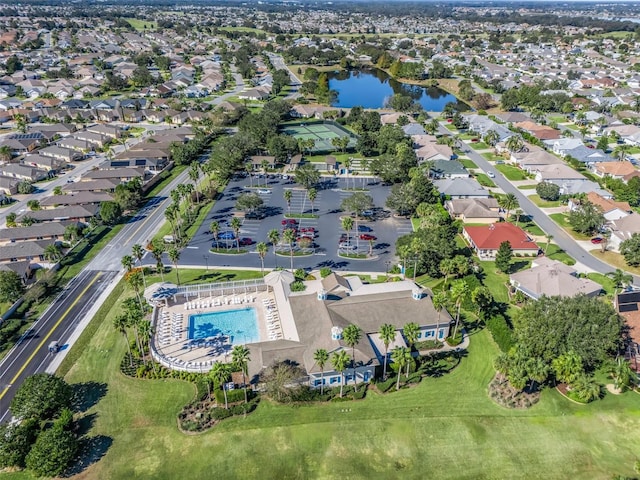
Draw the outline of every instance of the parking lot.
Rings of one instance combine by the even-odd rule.
[[[281,254],[275,258],[267,237],[269,230],[276,229],[282,234],[284,227],[281,223],[290,209],[291,214],[311,213],[311,205],[304,190],[291,180],[274,177],[266,179],[268,185],[264,186],[265,178],[253,179],[253,186],[259,181],[262,188],[249,189],[250,181],[248,177],[235,179],[230,182],[220,198],[214,205],[189,245],[181,252],[180,265],[200,265],[232,267],[260,267],[260,260],[255,250],[257,242],[266,242],[270,248],[265,260],[265,268],[283,267],[288,268],[290,264],[288,245],[280,245]],[[294,268],[317,269],[325,266],[337,270],[384,272],[397,261],[394,254],[396,237],[412,232],[410,220],[395,218],[383,207],[390,188],[377,183],[366,185],[374,201],[373,218],[357,221],[362,227],[358,233],[355,226],[350,233],[350,247],[341,249],[341,253],[358,254],[367,254],[372,250],[373,258],[369,259],[346,258],[339,255],[339,245],[344,231],[341,226],[341,217],[349,214],[339,210],[343,199],[353,194],[353,191],[343,191],[340,187],[345,185],[343,179],[324,178],[313,206],[317,218],[297,218],[298,235],[302,235],[303,229],[313,229],[314,243],[310,256],[294,256]],[[236,211],[235,205],[239,195],[246,192],[256,192],[263,200],[265,217],[261,219],[243,219],[239,237],[252,239],[252,245],[241,247],[249,252],[245,254],[221,254],[209,252],[215,240],[209,231],[211,222],[216,219],[220,225],[220,232],[232,231],[229,224]],[[284,192],[291,188],[292,194],[289,208],[284,197]],[[369,235],[377,237],[372,243],[365,238],[360,240],[359,235]],[[235,240],[229,244],[235,247]]]

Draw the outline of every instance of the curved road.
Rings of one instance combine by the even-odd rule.
[[[578,262],[588,268],[600,273],[613,272],[615,268],[593,256],[578,244],[563,228],[558,225],[515,186],[508,180],[491,164],[480,154],[467,145],[468,152],[466,154],[477,166],[486,172],[492,170],[495,174],[494,183],[506,193],[513,193],[519,201],[520,207],[527,214],[531,216],[540,227],[547,233],[553,236],[553,242],[566,252]],[[640,276],[633,275],[635,284],[640,286]],[[441,126],[441,133],[451,134],[450,132]]]

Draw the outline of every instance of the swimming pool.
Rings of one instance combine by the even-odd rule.
[[[189,339],[199,339],[219,336],[221,335],[228,336],[232,344],[241,344],[258,342],[260,339],[258,328],[257,314],[255,308],[248,307],[240,309],[189,315],[189,329],[188,331]]]

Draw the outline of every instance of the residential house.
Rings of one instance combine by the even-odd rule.
[[[602,178],[609,177],[621,180],[625,182],[635,176],[639,176],[640,172],[628,161],[621,161],[619,162],[606,162],[594,164],[592,168],[593,173]]]
[[[44,254],[46,247],[53,243],[49,240],[42,240],[38,241],[28,241],[0,246],[0,263],[5,264],[9,264],[17,262],[25,261],[29,262],[31,269],[41,266],[45,259]]]
[[[274,156],[269,156],[255,155],[250,157],[250,162],[254,171],[261,170],[265,168],[270,169],[274,169],[276,166],[276,160]]]
[[[79,222],[87,224],[91,218],[96,216],[99,211],[99,205],[77,205],[75,206],[68,206],[51,209],[44,209],[27,212],[19,216],[16,220],[19,224],[24,217],[29,217],[38,222],[55,222],[68,221]]]
[[[453,155],[453,150],[448,146],[443,144],[429,143],[414,150],[419,164],[430,161],[434,161],[443,160],[447,161],[452,159]]]
[[[38,151],[40,155],[54,158],[62,161],[66,163],[71,163],[69,162],[80,160],[83,158],[83,154],[74,149],[62,147],[57,145],[46,147]]]
[[[544,257],[534,259],[530,268],[510,275],[510,282],[514,289],[537,301],[541,296],[552,296],[571,297],[583,294],[589,297],[598,296],[602,289],[601,285],[589,279],[579,277],[575,269],[561,262]]]
[[[469,177],[469,173],[461,163],[455,160],[434,160],[430,166],[429,170],[431,178],[435,179],[450,178],[465,178]]]
[[[26,285],[31,277],[32,273],[31,265],[30,261],[22,260],[24,261],[19,261],[7,263],[0,263],[0,271],[7,271],[16,273],[21,279],[22,283]]]
[[[454,199],[445,201],[444,207],[454,219],[460,220],[464,223],[493,223],[501,221],[500,208],[496,199],[492,197],[486,198],[478,198]]]
[[[540,125],[530,121],[524,121],[513,124],[515,127],[520,129],[532,135],[540,140],[549,140],[556,139],[560,138],[560,131],[548,126],[544,125]]]
[[[514,255],[527,256],[537,256],[539,251],[539,247],[528,235],[525,231],[509,222],[504,222],[483,226],[463,226],[463,236],[469,243],[479,257],[484,260],[494,259],[501,244],[506,241],[510,244]]]
[[[115,191],[115,187],[120,184],[120,181],[112,179],[98,179],[100,180],[81,181],[69,183],[62,187],[63,192],[69,193],[90,192],[105,192],[112,193]]]
[[[43,240],[50,240],[54,242],[63,240],[66,227],[72,223],[65,222],[49,222],[47,223],[37,223],[30,226],[0,229],[0,246],[19,242]]]
[[[560,185],[566,181],[587,181],[587,178],[572,168],[565,164],[555,164],[551,165],[539,165],[531,169],[531,172],[535,174],[536,181],[541,182],[551,182]]]
[[[137,178],[144,184],[145,174],[143,168],[134,168],[124,167],[120,168],[103,170],[92,170],[87,172],[80,178],[80,182],[87,182],[97,180],[106,179],[118,181],[120,183],[125,183]]]
[[[35,154],[37,155],[27,155],[23,158],[22,163],[24,165],[29,166],[55,174],[59,172],[64,169],[68,164],[63,160],[51,157]]]
[[[640,233],[640,214],[634,213],[611,221],[607,223],[606,227],[611,233],[611,234],[608,244],[609,247],[615,250],[619,250],[620,246],[623,241],[631,238],[633,234]]]
[[[90,205],[98,205],[105,201],[113,201],[113,196],[106,192],[101,192],[83,191],[78,193],[55,195],[51,195],[40,200],[40,207],[43,209],[48,209],[57,208],[63,206]]]
[[[640,291],[634,290],[624,291],[617,294],[614,301],[614,305],[619,314],[625,319],[625,322],[629,329],[629,335],[633,342],[632,349],[637,356],[640,342]],[[637,362],[640,358],[633,359]]]
[[[628,202],[620,202],[605,198],[593,191],[589,191],[586,195],[586,200],[598,207],[603,213],[606,220],[609,221],[617,220],[627,216],[632,213],[632,209]],[[568,201],[569,210],[573,210],[580,207],[580,200],[573,198]]]
[[[49,172],[40,169],[25,165],[15,164],[6,164],[0,166],[0,176],[14,178],[20,180],[26,180],[30,182],[36,182],[48,178]]]
[[[486,198],[490,197],[489,192],[482,187],[474,178],[453,178],[447,179],[435,180],[433,183],[439,191],[441,195],[452,199],[469,198]]]

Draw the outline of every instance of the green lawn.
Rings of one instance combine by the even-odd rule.
[[[563,213],[555,213],[548,216],[559,225],[565,229],[569,234],[577,240],[587,240],[591,238],[590,236],[581,234],[574,231],[568,221],[568,215]]]
[[[606,295],[612,297],[614,293],[615,287],[613,282],[610,277],[606,275],[598,273],[588,273],[586,277],[602,285],[604,291]]]
[[[485,174],[484,173],[476,175],[476,179],[482,186],[491,188],[495,188],[496,187],[495,183]]]
[[[548,248],[546,252],[546,256],[551,259],[560,261],[568,265],[573,265],[577,262],[568,254],[558,246],[556,244],[550,243]],[[539,246],[544,250],[546,243]]]
[[[541,208],[550,208],[557,207],[562,205],[562,202],[560,200],[554,201],[550,201],[539,198],[541,197],[537,194],[532,194],[534,195],[529,195],[528,198],[536,205]]]
[[[535,222],[531,221],[532,222],[524,223],[518,223],[519,228],[520,227],[531,235],[540,236],[545,235],[545,233]]]
[[[522,185],[518,186],[518,189],[525,190],[532,190],[536,189],[537,184],[533,184],[529,185]]]
[[[139,31],[148,30],[152,30],[157,28],[157,22],[150,20],[144,20],[133,18],[124,18],[135,30]]]
[[[550,479],[610,479],[613,474],[632,475],[640,434],[640,414],[635,393],[605,397],[602,401],[583,406],[571,403],[553,390],[544,390],[540,403],[529,410],[517,411],[499,407],[488,398],[485,390],[494,372],[492,363],[498,351],[486,331],[472,334],[468,357],[451,374],[426,381],[414,388],[385,395],[369,393],[364,401],[306,406],[276,405],[264,400],[251,416],[230,418],[212,430],[201,435],[183,435],[177,430],[175,415],[193,398],[194,390],[191,384],[172,380],[155,381],[130,379],[120,374],[118,365],[126,350],[123,338],[111,326],[113,312],[102,322],[77,363],[65,377],[72,383],[97,382],[106,385],[106,394],[81,415],[91,419],[89,437],[102,436],[109,446],[104,457],[84,471],[83,478],[129,479],[134,477],[163,479],[184,478],[211,478],[211,472],[224,472],[224,479],[249,478],[285,479],[338,478],[362,479],[403,478],[427,478],[434,471],[439,479],[528,478],[537,470]],[[23,473],[10,473],[6,478],[33,478]]]
[[[563,115],[550,115],[546,118],[548,118],[549,122],[553,122],[560,123],[567,122],[567,118]]]
[[[458,159],[459,162],[467,169],[474,169],[478,168],[477,166],[472,160],[468,159]]]
[[[516,167],[508,165],[503,164],[499,164],[494,167],[503,174],[508,180],[512,181],[516,181],[523,180],[527,179],[526,173],[522,170]]]
[[[491,148],[485,143],[483,142],[472,142],[467,144],[470,146],[475,150],[483,150]]]
[[[504,160],[504,158],[500,156],[490,152],[485,152],[480,154],[489,161]]]

